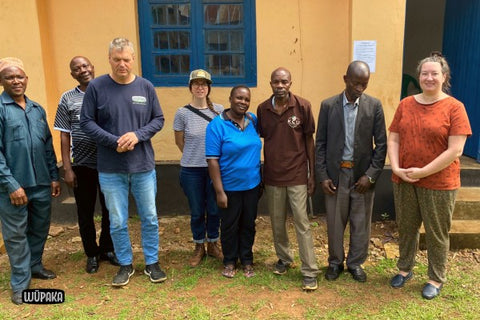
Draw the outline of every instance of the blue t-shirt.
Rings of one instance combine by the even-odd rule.
[[[254,114],[250,113],[252,121],[245,117],[246,128],[243,131],[236,127],[232,121],[225,119],[224,114],[222,114],[211,121],[207,127],[206,134],[206,159],[218,159],[224,191],[242,191],[249,190],[257,186],[261,182],[260,171],[260,156],[262,145],[255,126],[257,120]]]
[[[128,84],[120,84],[116,82],[108,75],[103,75],[89,82],[85,95],[81,111],[80,122],[81,129],[97,143],[97,168],[98,172],[119,173],[135,173],[153,170],[155,166],[153,148],[150,140],[156,133],[162,129],[164,122],[163,114],[153,85],[147,80],[137,76],[134,81]],[[121,153],[116,152],[118,138],[128,132],[134,132],[139,140],[132,151]]]

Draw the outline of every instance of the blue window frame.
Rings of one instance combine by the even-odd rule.
[[[210,72],[216,86],[232,86],[240,83],[255,87],[257,83],[256,60],[256,41],[255,0],[225,0],[221,1],[211,0],[138,0],[141,54],[143,76],[148,79],[156,86],[185,86],[191,70],[201,68]]]

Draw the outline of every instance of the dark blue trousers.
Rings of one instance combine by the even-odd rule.
[[[45,242],[47,238],[50,225],[51,209],[51,186],[38,186],[24,189],[28,198],[28,204],[23,206],[15,206],[10,203],[9,193],[5,192],[0,192],[0,217],[2,225],[2,233],[11,268],[11,286],[14,293],[28,288],[31,280],[31,273],[40,271],[43,267],[42,262],[42,258]]]

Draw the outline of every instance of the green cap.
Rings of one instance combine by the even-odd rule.
[[[196,69],[191,72],[190,75],[189,84],[192,80],[199,79],[204,79],[206,80],[208,84],[212,84],[211,75],[206,71],[202,69]]]

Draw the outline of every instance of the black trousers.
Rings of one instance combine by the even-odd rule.
[[[113,244],[110,234],[110,227],[109,214],[105,204],[105,200],[103,195],[100,190],[97,170],[84,166],[74,166],[72,167],[77,179],[77,186],[74,190],[75,200],[76,200],[79,229],[85,253],[89,257],[97,256],[103,253],[114,251]],[[94,218],[95,207],[97,196],[98,191],[101,207],[102,214],[101,231],[99,242],[97,246],[96,237],[96,232]]]
[[[255,233],[255,222],[257,215],[257,210],[259,191],[259,186],[252,189],[244,191],[226,191],[228,202],[228,207],[224,209],[220,209],[221,227],[221,239],[222,249],[224,257],[223,261],[224,265],[231,264],[236,265],[238,258],[242,265],[249,265],[253,264],[253,253],[252,248],[254,243]]]

